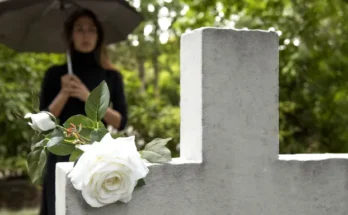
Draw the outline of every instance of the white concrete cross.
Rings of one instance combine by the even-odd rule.
[[[89,207],[67,179],[66,174],[71,167],[71,163],[62,163],[57,165],[57,215],[69,214],[112,215],[243,215],[348,215],[348,164],[346,155],[278,155],[278,38],[275,32],[253,31],[241,31],[226,29],[203,28],[184,35],[181,42],[181,157],[169,164],[151,166],[145,186],[135,190],[132,201],[127,204],[114,204],[98,209]]]

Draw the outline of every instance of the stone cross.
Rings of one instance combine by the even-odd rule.
[[[150,166],[150,172],[146,180],[146,185],[135,190],[131,202],[127,204],[117,203],[100,208],[92,208],[85,203],[80,193],[75,190],[66,175],[72,166],[71,162],[57,164],[57,215],[84,214],[99,215],[210,215],[348,215],[348,155],[279,155],[278,120],[278,35],[273,32],[207,28],[201,28],[183,36],[181,42],[181,155],[168,164]]]

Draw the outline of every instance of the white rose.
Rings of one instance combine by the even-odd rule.
[[[134,136],[130,137],[113,139],[109,133],[107,133],[100,142],[95,142],[91,145],[83,145],[78,147],[84,151],[77,163],[68,176],[71,180],[75,188],[82,191],[82,194],[87,203],[93,207],[101,207],[105,205],[119,201],[126,203],[130,201],[132,197],[132,193],[136,185],[138,180],[143,178],[148,174],[149,170],[137,150],[134,139]]]
[[[52,120],[50,115],[48,113],[44,112],[41,112],[36,114],[28,113],[26,114],[24,118],[31,118],[32,122],[27,123],[33,128],[31,129],[33,129],[39,132],[46,131],[50,130],[56,127],[56,123]]]

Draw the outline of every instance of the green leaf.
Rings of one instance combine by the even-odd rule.
[[[105,81],[102,82],[102,83],[91,92],[87,100],[85,107],[85,111],[88,117],[94,121],[98,121],[102,119],[105,115],[110,99],[110,93],[107,85]]]
[[[64,139],[64,134],[62,130],[60,130],[62,129],[58,127],[54,129],[53,132],[46,136],[53,137],[63,137]]]
[[[80,135],[87,138],[90,137],[90,136],[92,132],[93,131],[95,130],[88,128],[83,128],[79,133]]]
[[[83,154],[83,151],[77,148],[71,153],[71,154],[69,158],[69,160],[70,162],[75,161]]]
[[[42,140],[43,135],[41,133],[37,133],[35,132],[31,138],[31,143],[33,144],[37,143],[41,138]]]
[[[82,127],[85,128],[95,129],[97,127],[94,124],[93,120],[83,115],[76,115],[71,117],[64,123],[63,127],[68,128],[70,127],[70,123],[74,124],[78,129],[79,124],[82,124]]]
[[[101,128],[97,130],[93,130],[90,135],[91,144],[92,143],[96,141],[100,142],[99,141],[108,133],[108,130],[104,128]]]
[[[29,153],[27,158],[28,166],[28,172],[31,179],[32,183],[36,184],[40,183],[42,176],[43,171],[45,167],[47,158],[46,149],[45,147],[39,147],[41,148],[37,148],[33,151]]]
[[[145,179],[139,179],[136,186],[134,187],[136,188],[146,185],[145,181],[143,180]]]
[[[156,138],[145,146],[144,150],[140,152],[143,159],[145,159],[152,163],[165,163],[169,161],[171,161],[171,152],[166,146],[166,145],[172,138],[163,139],[157,138]]]
[[[57,128],[52,132],[51,137],[47,144],[47,147],[49,151],[57,155],[63,156],[71,154],[75,149],[75,145],[69,143],[65,143],[64,140],[63,132],[58,128]]]
[[[82,128],[79,133],[82,136],[86,138],[90,137],[91,133],[94,129],[97,129],[97,122],[95,122],[87,117],[83,115],[76,115],[71,117],[62,125],[66,128],[69,128],[71,123],[75,125],[76,125],[77,130],[79,130],[79,126],[81,123],[82,127]],[[72,136],[65,139],[69,140],[75,140],[76,138]]]
[[[69,143],[65,143],[63,138],[61,137],[54,137],[50,139],[47,145],[49,151],[57,155],[63,156],[71,154],[75,149],[75,145]]]
[[[96,128],[98,129],[103,128],[105,128],[105,126],[103,122],[102,121],[98,121],[96,124]]]
[[[40,141],[35,144],[34,143],[31,148],[32,152],[35,148],[45,147],[47,145],[48,141],[47,139],[44,139]]]
[[[41,133],[34,132],[36,133],[32,135],[31,140],[31,149],[32,151],[35,147],[35,145],[36,145],[44,139],[46,137]]]

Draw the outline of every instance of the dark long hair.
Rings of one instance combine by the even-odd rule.
[[[74,50],[74,46],[72,38],[73,28],[76,21],[81,17],[87,17],[91,19],[94,23],[97,29],[97,34],[98,36],[95,50],[93,51],[95,56],[96,61],[101,65],[103,49],[104,49],[104,39],[105,35],[104,30],[101,23],[98,19],[96,15],[91,10],[84,8],[75,11],[69,16],[65,22],[64,27],[64,38],[67,44],[70,51]]]

